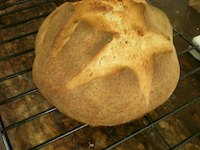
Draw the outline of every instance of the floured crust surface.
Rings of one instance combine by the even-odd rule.
[[[180,72],[179,65],[172,39],[172,28],[167,17],[163,12],[156,8],[147,4],[145,0],[83,0],[79,2],[65,3],[59,7],[48,16],[42,25],[36,38],[36,55],[33,68],[33,78],[37,86],[43,95],[59,110],[65,114],[79,121],[95,126],[110,126],[125,123],[135,119],[154,109],[166,101],[175,89],[178,81]]]

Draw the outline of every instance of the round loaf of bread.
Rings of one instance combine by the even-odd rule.
[[[83,1],[65,3],[52,12],[45,20],[40,28],[36,38],[35,51],[36,55],[33,67],[33,78],[36,85],[45,98],[64,114],[84,123],[94,126],[109,126],[121,124],[131,121],[140,117],[164,103],[170,96],[176,87],[179,77],[180,72],[179,65],[175,49],[173,44],[172,27],[166,15],[160,10],[150,5],[144,0],[81,0]]]

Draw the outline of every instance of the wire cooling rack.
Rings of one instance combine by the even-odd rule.
[[[54,0],[35,1],[26,0],[14,1],[10,1],[2,0],[0,3],[0,18],[5,18],[6,21],[4,22],[0,19],[0,30],[6,34],[7,34],[7,31],[11,30],[17,26],[20,26],[34,20],[43,19],[54,9],[59,5],[63,3],[59,1],[57,4]],[[161,132],[158,127],[156,127],[159,123],[166,120],[170,117],[184,111],[190,107],[194,105],[198,105],[200,101],[200,95],[199,95],[185,102],[164,114],[160,115],[154,119],[148,114],[142,118],[146,121],[145,126],[139,128],[125,136],[120,138],[115,142],[110,144],[103,148],[107,150],[114,149],[150,129],[151,129],[157,138],[157,142],[162,144],[163,149],[171,150],[174,149],[178,149],[188,143],[194,139],[198,139],[200,134],[200,129],[198,129],[177,143],[172,145]],[[4,144],[7,150],[13,149],[13,145],[9,137],[8,132],[11,130],[33,121],[43,116],[48,115],[56,111],[56,107],[51,107],[43,111],[37,113],[24,119],[15,122],[5,126],[4,120],[2,116],[0,118],[0,124],[1,136]],[[88,127],[88,124],[81,124],[69,130],[68,130],[61,134],[55,136],[31,147],[28,149],[34,150],[44,148],[49,145],[64,138],[65,138]],[[23,98],[32,94],[39,92],[37,88],[33,88],[23,92],[7,98],[1,97],[0,102],[0,110],[1,114],[7,110],[1,110],[1,107],[16,102],[14,101],[19,101]],[[178,38],[186,43],[187,43],[188,47],[184,50],[176,51],[179,58],[185,54],[189,54],[189,52],[193,49],[199,50],[192,42],[190,38],[185,34],[181,31],[174,29],[174,38]],[[13,36],[6,36],[9,38],[2,38],[0,41],[0,46],[8,44],[14,41],[22,40],[27,37],[32,36],[34,37],[38,30],[39,24],[37,29],[26,32],[20,32],[15,35],[9,34]],[[12,19],[12,14],[13,15],[32,9],[36,9],[41,6],[43,7],[39,9],[44,9],[48,5],[52,5],[48,12],[42,12],[38,15],[34,15],[27,18]],[[1,53],[0,61],[1,65],[6,61],[34,52],[34,47],[30,47],[27,49],[14,53],[5,54]],[[0,84],[6,81],[12,80],[14,78],[23,75],[32,71],[32,67],[27,67],[21,70],[13,68],[14,72],[8,75],[0,75]],[[188,71],[185,71],[181,76],[180,80],[183,80],[196,74],[200,72],[200,65]],[[196,61],[193,57],[191,61]],[[7,21],[6,18],[11,18],[11,19]]]

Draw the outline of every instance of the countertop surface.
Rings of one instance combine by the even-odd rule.
[[[0,100],[0,113],[4,124],[7,128],[7,133],[13,149],[27,149],[44,142],[50,139],[70,131],[74,131],[75,128],[82,127],[82,123],[78,122],[66,117],[56,110],[51,108],[54,107],[45,100],[45,99],[36,88],[32,80],[31,69],[34,58],[34,40],[38,29],[46,16],[58,6],[64,2],[64,0],[55,0],[53,4],[46,0],[35,0],[23,3],[4,9],[0,9]],[[172,112],[184,104],[196,100],[200,95],[200,62],[187,52],[190,45],[181,35],[186,35],[190,42],[193,37],[200,34],[200,14],[198,11],[199,2],[194,0],[192,2],[193,7],[189,6],[188,0],[149,0],[151,4],[161,9],[166,13],[177,32],[174,32],[174,44],[176,48],[181,68],[181,78],[175,91],[168,101],[164,104],[144,117],[124,125],[112,127],[95,127],[85,126],[81,129],[42,148],[43,149],[55,149],[62,150],[66,149],[75,150],[83,150],[92,149],[99,150],[105,148],[139,130],[145,127],[168,113]],[[142,150],[146,149],[151,150],[162,150],[172,148],[200,130],[200,103],[191,103],[187,108],[160,121],[152,128],[150,128],[121,144],[114,149],[118,150],[131,149]],[[200,138],[198,135],[179,148],[182,150],[200,150]],[[50,110],[46,114],[25,123],[20,121],[35,115],[46,110]],[[6,7],[6,6],[16,2],[16,0],[10,0],[0,3],[0,8]],[[5,148],[0,140],[0,150]],[[8,13],[16,10],[20,11],[13,13]],[[25,7],[35,6],[28,9]],[[23,124],[18,126],[19,122]]]

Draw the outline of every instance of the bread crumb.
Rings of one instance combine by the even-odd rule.
[[[89,143],[89,148],[94,148],[94,143]]]
[[[169,123],[165,121],[161,121],[160,123],[159,121],[159,127],[163,129],[168,129],[169,127]]]

